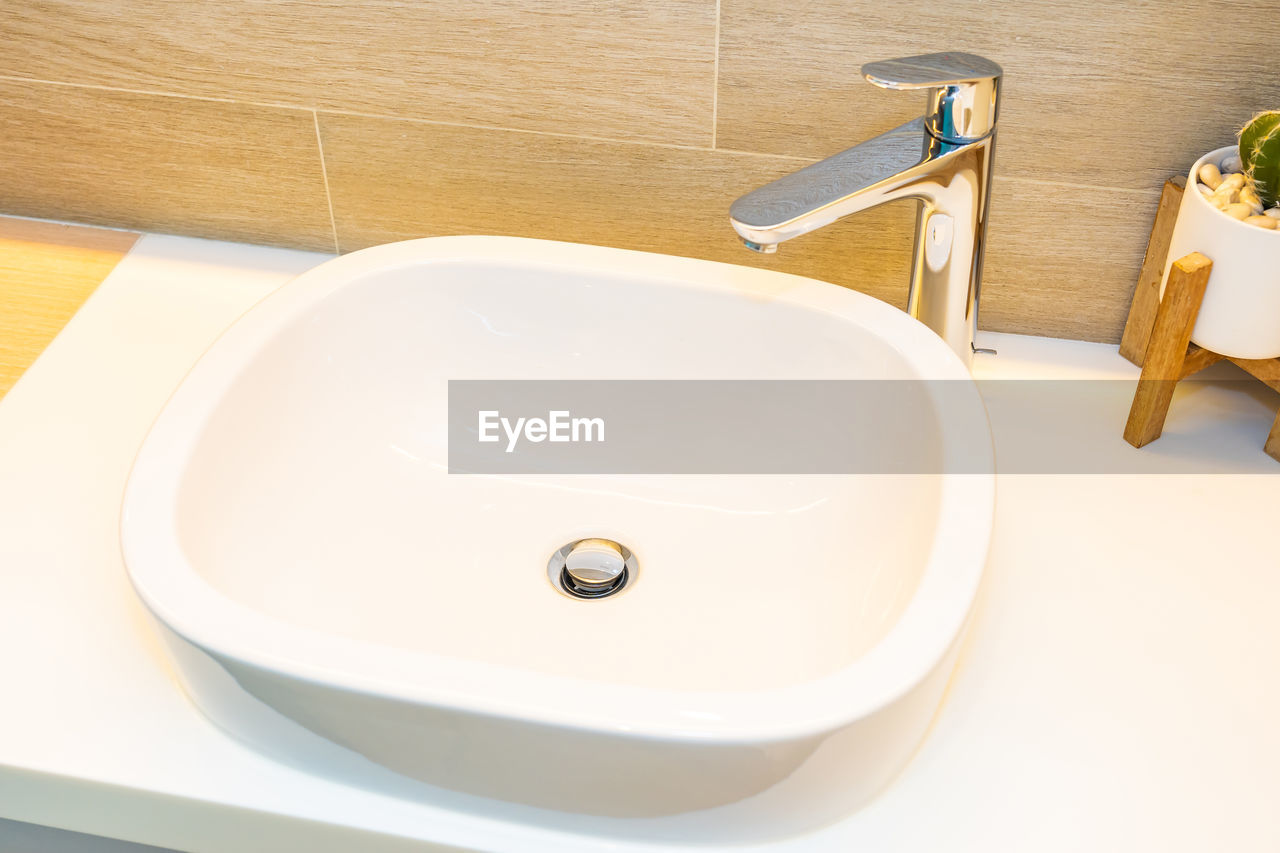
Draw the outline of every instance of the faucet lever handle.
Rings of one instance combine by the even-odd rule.
[[[981,56],[958,52],[945,52],[874,62],[862,65],[861,72],[867,81],[882,88],[897,90],[930,89],[928,107],[924,120],[930,134],[947,143],[962,144],[982,139],[994,132],[998,111],[998,96],[1003,70],[998,64]]]

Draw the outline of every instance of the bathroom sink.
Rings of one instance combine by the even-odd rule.
[[[132,583],[156,622],[194,702],[224,728],[253,742],[246,708],[302,728],[396,773],[428,799],[436,792],[519,805],[521,815],[584,815],[629,826],[681,819],[724,828],[723,837],[762,838],[817,826],[852,810],[889,782],[920,742],[939,703],[982,575],[992,517],[995,484],[983,404],[959,359],[926,327],[883,302],[826,283],[759,269],[606,248],[498,237],[442,237],[385,245],[334,259],[295,279],[246,314],[214,344],[173,394],[139,452],[124,500],[122,543]],[[448,470],[448,382],[462,379],[938,380],[918,386],[951,388],[913,439],[938,459],[966,458],[964,473],[810,475],[468,475]],[[567,543],[589,536],[624,542],[639,561],[639,575],[625,592],[594,602],[556,590],[547,560]]]

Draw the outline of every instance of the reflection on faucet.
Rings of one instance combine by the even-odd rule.
[[[731,223],[749,249],[774,253],[778,243],[808,233],[855,212],[900,199],[920,200],[907,311],[938,333],[968,366],[973,355],[1000,84],[1002,68],[985,58],[963,53],[941,53],[866,64],[861,73],[871,83],[890,89],[929,89],[929,102],[925,116],[773,182],[738,199],[731,207]]]

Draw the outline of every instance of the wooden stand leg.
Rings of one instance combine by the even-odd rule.
[[[1146,254],[1141,268],[1119,350],[1120,354],[1133,363],[1142,366],[1160,301],[1160,288],[1177,214],[1184,190],[1181,178],[1166,181],[1161,195]]]
[[[1265,452],[1273,458],[1280,462],[1280,412],[1278,412],[1264,447]]]
[[[1125,440],[1136,447],[1141,447],[1160,437],[1176,383],[1182,376],[1191,334],[1212,268],[1212,262],[1197,251],[1179,259],[1172,265],[1164,296],[1160,301],[1143,362],[1143,367],[1124,433]]]

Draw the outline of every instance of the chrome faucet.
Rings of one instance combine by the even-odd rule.
[[[969,366],[974,347],[1002,67],[982,57],[963,53],[939,53],[865,64],[860,70],[866,81],[894,90],[929,89],[925,115],[852,148],[797,171],[739,198],[730,208],[731,223],[747,247],[757,252],[774,253],[779,243],[821,228],[850,214],[899,199],[920,200],[907,311],[935,331]]]

